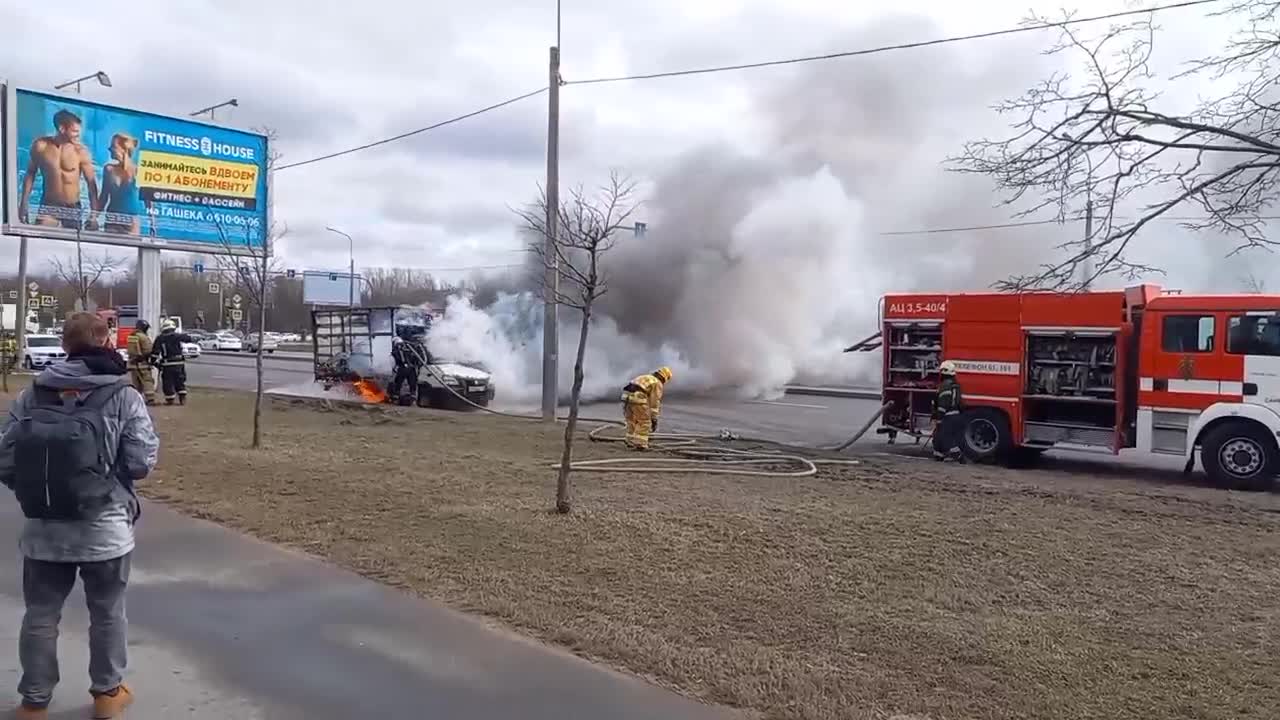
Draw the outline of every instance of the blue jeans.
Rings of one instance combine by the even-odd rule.
[[[17,689],[25,704],[35,707],[47,706],[60,679],[57,652],[58,627],[66,599],[74,585],[77,571],[83,583],[90,621],[89,638],[91,692],[107,692],[119,686],[127,663],[127,621],[125,611],[125,595],[131,564],[131,553],[112,560],[88,563],[52,562],[24,559],[23,574],[23,590],[26,609],[19,638],[19,655],[23,673]]]

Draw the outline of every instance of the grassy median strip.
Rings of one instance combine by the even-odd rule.
[[[558,431],[535,423],[471,414],[272,400],[265,451],[245,450],[251,395],[200,390],[187,408],[157,408],[154,413],[164,441],[162,467],[143,492],[189,513],[316,554],[370,577],[478,613],[708,701],[732,704],[771,718],[928,718],[932,720],[1114,718],[1273,718],[1280,699],[1280,498],[1113,478],[975,468],[879,457],[802,480],[662,475],[578,475],[575,514],[550,514]],[[610,457],[620,449],[585,446],[583,457]]]

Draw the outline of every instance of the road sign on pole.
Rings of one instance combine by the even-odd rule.
[[[193,263],[193,272],[198,273],[203,273],[205,268],[204,264],[199,262]]]
[[[242,310],[238,309],[234,309],[230,311],[230,315],[231,319],[235,322],[240,322],[242,318]]]
[[[211,282],[208,287],[209,293],[212,294],[220,294],[220,287],[219,283]]]

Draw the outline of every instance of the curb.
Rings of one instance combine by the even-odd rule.
[[[264,353],[264,360],[271,360],[293,362],[299,362],[312,363],[312,358],[310,355],[304,356],[293,355],[287,351],[277,351],[277,353]],[[251,359],[255,357],[257,353],[241,351],[222,351],[206,350],[201,352],[201,357],[232,357],[247,358]]]
[[[800,395],[879,400],[882,395],[880,390],[875,388],[833,387],[798,386],[786,386],[785,393],[789,395]]]

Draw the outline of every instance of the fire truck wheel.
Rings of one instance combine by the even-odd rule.
[[[1201,457],[1202,463],[1211,480],[1221,486],[1237,490],[1261,491],[1270,489],[1274,483],[1276,473],[1280,468],[1280,455],[1275,442],[1261,426],[1248,422],[1227,422],[1212,429],[1203,439]]]
[[[968,459],[974,462],[994,462],[1007,458],[1012,448],[1012,435],[1008,418],[1003,412],[990,408],[977,408],[964,413],[963,433],[959,443],[962,451]]]

